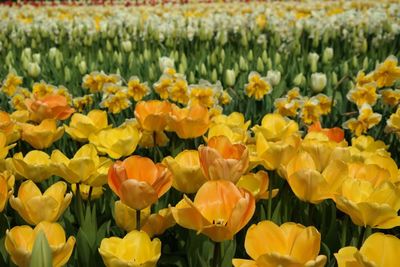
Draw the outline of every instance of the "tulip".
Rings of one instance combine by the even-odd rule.
[[[65,131],[75,140],[81,142],[85,142],[89,139],[90,134],[99,132],[99,131],[108,127],[107,114],[105,111],[97,110],[91,110],[87,115],[79,114],[81,113],[76,113],[72,115],[71,120],[69,126],[65,125]]]
[[[242,188],[252,193],[252,194],[257,200],[262,199],[269,199],[269,195],[271,195],[271,198],[275,197],[280,189],[274,189],[270,192],[266,190],[268,190],[269,182],[269,177],[267,172],[263,171],[260,171],[256,173],[250,173],[245,175],[240,178],[236,184],[237,188]]]
[[[344,132],[341,128],[337,127],[331,128],[322,128],[321,124],[318,122],[317,122],[313,124],[308,128],[308,132],[320,132],[327,136],[329,139],[330,140],[339,143],[344,140]]]
[[[69,106],[66,96],[55,94],[52,94],[39,98],[35,96],[34,98],[24,100],[28,110],[31,114],[32,119],[36,121],[41,121],[45,119],[51,119],[64,120],[68,119],[75,110]]]
[[[199,155],[198,151],[194,150],[184,150],[178,154],[175,158],[169,156],[164,159],[163,162],[168,168],[171,172],[173,176],[173,181],[172,186],[179,191],[185,193],[193,193],[197,192],[200,187],[207,181],[201,169]]]
[[[335,195],[334,200],[338,209],[349,215],[354,224],[361,226],[369,226],[373,228],[385,229],[389,229],[400,225],[400,216],[397,215],[400,208],[400,190],[391,183],[386,181],[374,188],[372,183],[368,181],[350,178],[345,180],[339,193]]]
[[[0,172],[0,213],[4,210],[6,203],[8,199],[13,193],[14,186],[15,180],[14,176],[9,172],[7,171],[3,171],[5,172]]]
[[[14,154],[12,161],[13,165],[15,169],[16,173],[27,179],[29,179],[35,182],[41,182],[49,178],[53,173],[52,161],[50,159],[49,155],[44,152],[36,150],[31,150],[33,151],[28,152],[24,158],[21,152]]]
[[[158,239],[151,240],[149,236],[143,231],[138,231],[134,230],[129,233],[122,239],[117,237],[104,238],[101,242],[99,252],[101,254],[104,264],[108,267],[120,266],[121,267],[155,267],[161,255],[161,241]]]
[[[65,182],[58,182],[52,185],[42,194],[40,190],[32,180],[27,180],[20,185],[18,192],[18,197],[11,196],[10,201],[11,207],[18,212],[21,217],[28,223],[32,225],[36,225],[43,221],[56,222],[71,202],[72,197],[72,193],[65,194],[67,189],[67,186]]]
[[[395,236],[391,235],[386,235],[382,233],[374,233],[365,240],[359,251],[356,247],[347,247],[341,248],[338,252],[334,254],[336,259],[338,263],[338,267],[357,266],[373,266],[398,267],[398,256],[400,252],[400,239]]]
[[[248,229],[245,240],[245,247],[246,251],[253,260],[233,259],[232,264],[236,267],[256,267],[283,266],[287,267],[291,266],[302,267],[323,267],[328,259],[323,255],[318,255],[320,250],[321,236],[317,229],[312,226],[308,227],[290,222],[278,226],[271,221],[263,221],[255,225],[253,225]]]
[[[172,184],[172,175],[166,167],[160,163],[156,164],[149,158],[138,156],[131,156],[122,161],[115,162],[110,168],[108,174],[108,183],[110,187],[120,198],[123,203],[136,210],[140,210],[153,204],[164,194],[168,191]]]
[[[72,159],[68,159],[60,150],[54,150],[51,155],[51,158],[55,174],[63,178],[70,183],[76,183],[80,182],[91,186],[98,187],[107,183],[107,178],[109,166],[113,163],[107,158],[98,156],[95,146],[91,144],[88,144],[83,146],[77,151]]]
[[[137,216],[136,210],[133,209],[123,203],[119,200],[114,203],[115,213],[114,217],[116,222],[117,226],[126,231],[129,232],[137,229],[136,220],[136,214]],[[140,225],[143,226],[147,220],[150,215],[150,207],[141,210],[140,213]]]
[[[100,131],[89,136],[89,142],[95,145],[97,149],[100,153],[108,154],[111,158],[116,159],[126,156],[130,155],[134,152],[136,148],[140,138],[140,134],[137,128],[133,124],[127,123],[122,125],[117,128],[108,129],[104,129]]]
[[[247,147],[242,144],[232,144],[226,136],[217,136],[210,139],[207,146],[202,145],[198,148],[201,167],[205,176],[209,180],[215,180],[222,179],[231,181],[236,183],[241,176],[247,171],[249,164],[249,153]]]
[[[181,109],[175,105],[172,105],[172,110],[170,115],[169,128],[170,129],[176,132],[179,137],[183,139],[194,138],[198,137],[205,134],[208,129],[209,125],[209,116],[208,109],[200,105],[196,104],[186,108]]]
[[[368,164],[360,162],[350,162],[352,163],[348,163],[349,173],[349,177],[352,178],[363,180],[367,181],[371,183],[373,187],[376,187],[380,185],[384,182],[386,181],[390,181],[390,173],[382,167],[375,164]]]
[[[144,130],[142,131],[141,132],[141,137],[139,142],[139,146],[147,148],[158,146],[159,147],[163,147],[167,145],[169,141],[169,139],[167,135],[166,135],[164,131],[158,132],[151,132]]]
[[[9,149],[13,148],[16,145],[14,144],[7,146],[7,139],[6,135],[1,132],[0,133],[0,160],[1,160],[5,159],[8,153]]]
[[[90,196],[90,200],[92,200],[99,199],[103,194],[103,192],[104,190],[102,186],[96,187],[91,186],[84,184],[78,184],[79,186],[79,191],[80,195],[83,200],[89,200],[89,194]],[[71,189],[74,195],[76,195],[77,194],[76,189],[77,191],[77,184],[71,184]]]
[[[176,223],[172,214],[172,212],[170,208],[166,208],[158,211],[158,213],[152,214],[149,216],[142,228],[150,237],[162,235],[167,229],[175,225]]]
[[[50,147],[53,143],[62,137],[64,133],[64,129],[62,126],[57,128],[56,121],[53,119],[44,119],[40,124],[36,126],[28,123],[22,123],[21,126],[22,132],[21,139],[29,143],[33,148],[38,149],[42,149]]]
[[[236,112],[234,112],[229,115],[218,115],[212,118],[211,125],[208,132],[208,139],[209,139],[215,136],[223,135],[227,137],[232,143],[246,143],[248,136],[247,131],[249,124],[250,126],[251,121],[245,121],[243,114]]]
[[[11,256],[11,260],[20,267],[26,267],[30,266],[30,261],[32,254],[32,249],[35,241],[40,232],[43,231],[48,241],[52,253],[53,267],[60,267],[65,265],[68,261],[73,251],[75,243],[75,238],[72,236],[66,240],[65,233],[61,225],[45,221],[40,223],[33,229],[28,226],[16,226],[6,232],[5,247],[7,251]]]
[[[149,101],[141,101],[136,104],[135,111],[135,117],[138,121],[140,125],[144,130],[149,131],[156,131],[160,132],[167,126],[169,115],[171,111],[171,104],[166,101],[151,100]]]
[[[325,74],[323,73],[313,73],[311,76],[311,87],[314,93],[319,93],[323,91],[323,90],[326,86],[327,82],[327,78]]]
[[[20,132],[19,134],[18,128],[12,117],[6,112],[0,110],[0,135],[3,134],[6,136],[6,144],[9,144],[17,141],[20,137]],[[3,138],[1,137],[0,137],[1,140]],[[1,148],[1,143],[0,146]]]
[[[207,181],[198,191],[193,201],[186,196],[171,210],[176,223],[185,228],[195,230],[199,233],[203,233],[215,242],[220,242],[233,239],[234,235],[242,229],[246,225],[253,215],[255,208],[255,199],[251,194],[245,190],[237,188],[232,182],[224,180]]]

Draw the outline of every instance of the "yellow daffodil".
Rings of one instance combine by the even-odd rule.
[[[173,181],[172,186],[179,191],[185,193],[194,193],[207,181],[202,171],[200,164],[199,154],[197,150],[184,150],[178,154],[175,158],[169,156],[164,159],[163,162],[168,168],[171,172],[173,176]]]
[[[393,85],[396,80],[400,79],[400,67],[397,66],[398,62],[397,58],[393,55],[388,57],[385,61],[377,66],[373,73],[373,78],[376,82],[379,88],[384,87],[389,87]]]
[[[186,196],[171,210],[176,223],[185,228],[194,230],[207,236],[212,240],[216,242],[221,242],[225,240],[231,240],[237,232],[238,232],[246,225],[253,215],[255,208],[255,199],[251,194],[245,190],[237,188],[232,182],[224,180],[207,181],[198,191],[193,201]]]
[[[52,162],[49,155],[44,152],[36,150],[32,150],[23,157],[23,154],[20,152],[13,155],[12,162],[16,172],[21,176],[34,182],[41,182],[47,179],[52,175],[54,171],[53,169]]]
[[[217,95],[217,91],[216,87],[211,84],[210,83],[203,80],[201,80],[199,84],[192,85],[191,84],[189,89],[190,93],[190,104],[198,104],[210,108],[216,105],[218,100]]]
[[[269,83],[266,77],[262,77],[259,73],[255,72],[251,72],[248,77],[248,84],[245,85],[245,91],[246,95],[250,97],[254,97],[257,100],[261,100],[266,95],[272,92],[272,87]]]
[[[30,266],[30,261],[34,243],[40,231],[43,231],[47,239],[52,255],[52,267],[60,267],[65,265],[72,254],[75,243],[75,239],[72,235],[66,240],[65,232],[60,224],[43,221],[37,225],[34,229],[28,226],[16,226],[6,232],[5,246],[6,250],[10,255],[13,262],[20,267],[26,267]]]
[[[370,83],[360,86],[356,87],[350,90],[346,96],[349,101],[354,103],[359,107],[360,107],[364,104],[369,104],[367,105],[373,106],[376,104],[378,97],[376,85],[375,83]]]
[[[271,221],[263,221],[255,225],[253,225],[248,229],[245,240],[245,248],[247,253],[253,260],[235,259],[232,262],[235,267],[267,267],[278,266],[289,267],[293,266],[300,267],[323,267],[328,259],[323,255],[318,255],[320,250],[321,240],[321,235],[314,226],[306,227],[300,224],[289,222],[282,224],[280,227]]]
[[[274,100],[274,104],[275,110],[274,112],[279,114],[282,116],[294,117],[298,114],[298,110],[300,107],[300,103],[298,100],[294,99],[295,100],[290,100],[287,98],[278,98]]]
[[[352,132],[357,136],[359,136],[362,134],[367,132],[367,130],[373,127],[379,123],[381,119],[382,115],[377,113],[374,113],[372,109],[368,104],[364,104],[359,110],[359,115],[357,119],[353,118],[350,119],[343,123],[343,128],[348,129]]]
[[[141,100],[150,93],[150,89],[147,84],[147,82],[143,83],[141,83],[138,77],[134,76],[132,76],[129,80],[127,86],[128,87],[127,92],[128,96],[132,97],[136,102]]]
[[[71,120],[69,126],[65,125],[65,131],[75,140],[81,142],[86,142],[91,134],[95,134],[101,130],[108,127],[107,113],[105,111],[97,110],[91,110],[87,115],[79,114],[81,113],[76,113],[72,115]]]
[[[91,72],[93,73],[88,74],[83,77],[83,80],[82,87],[86,89],[89,89],[91,93],[94,93],[99,92],[103,89],[103,85],[106,83],[117,83],[120,81],[120,77],[117,75],[106,75],[103,73],[95,72]]]
[[[139,267],[143,266],[150,267],[156,267],[157,262],[161,255],[161,243],[159,239],[151,240],[147,233],[143,231],[137,231],[135,230],[128,233],[124,238],[112,237],[103,239],[100,245],[99,252],[102,257],[104,264],[108,267]]]
[[[400,137],[400,107],[398,108],[397,108],[396,112],[390,115],[390,116],[386,123],[385,131],[389,133],[394,133],[398,136]]]
[[[8,96],[10,97],[14,95],[16,93],[17,89],[22,83],[23,80],[22,77],[18,76],[14,73],[9,73],[5,79],[2,83],[2,85],[0,89],[0,92],[2,92]]]
[[[67,185],[65,182],[58,182],[52,185],[42,194],[40,190],[32,180],[27,180],[20,185],[18,192],[18,197],[11,196],[10,201],[11,207],[16,210],[23,219],[28,223],[32,225],[36,225],[43,221],[56,222],[70,204],[72,197],[72,193],[66,193]]]
[[[226,136],[217,136],[211,138],[208,142],[207,146],[202,145],[198,148],[201,167],[205,176],[209,180],[217,180],[219,179],[228,180],[236,183],[239,178],[246,172],[249,165],[249,153],[247,147],[242,144],[232,144]]]
[[[400,240],[396,236],[390,235],[386,235],[382,233],[374,233],[365,240],[359,251],[356,247],[351,246],[342,248],[338,251],[339,252],[334,254],[338,264],[338,267],[359,266],[395,267],[398,266],[398,256],[400,252]]]
[[[106,129],[102,130],[89,136],[89,142],[95,145],[98,151],[103,154],[108,154],[111,158],[116,159],[120,158],[124,156],[129,156],[134,152],[136,148],[140,138],[140,134],[138,130],[134,124],[128,122],[116,128]]]
[[[127,93],[124,91],[118,91],[114,94],[111,94],[106,96],[99,105],[103,108],[107,108],[109,112],[114,113],[112,114],[117,114],[131,106],[131,102],[128,97]]]
[[[38,149],[42,149],[50,147],[54,142],[58,140],[63,136],[64,132],[64,126],[57,127],[56,120],[52,119],[45,119],[38,125],[33,125],[28,123],[24,123],[20,124],[22,132],[21,135],[21,139],[25,141],[30,144],[33,148]]]
[[[189,88],[186,79],[181,78],[177,79],[176,79],[174,83],[169,87],[169,97],[172,101],[185,105],[188,103],[189,99],[189,94],[188,90]]]
[[[383,103],[390,106],[397,106],[400,102],[400,89],[394,89],[396,90],[390,89],[386,89],[384,90],[380,90],[380,95],[381,93]]]

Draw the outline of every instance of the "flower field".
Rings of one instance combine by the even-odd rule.
[[[60,266],[159,267],[367,267],[398,267],[400,251],[400,79],[400,4],[396,1],[201,1],[143,1],[43,1],[7,2],[0,4],[0,170],[0,266],[43,267]]]

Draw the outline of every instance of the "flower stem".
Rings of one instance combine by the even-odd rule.
[[[221,243],[219,242],[214,242],[214,251],[213,258],[212,267],[221,267],[221,249]]]
[[[141,210],[136,210],[136,230],[140,231],[141,226],[140,224]]]
[[[270,179],[268,187],[268,202],[267,215],[267,219],[270,220],[272,219],[272,183]]]

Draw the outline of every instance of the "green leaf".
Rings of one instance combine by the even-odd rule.
[[[35,242],[32,250],[32,254],[29,267],[52,267],[52,252],[49,245],[48,241],[43,231],[41,230],[40,230],[35,240]]]
[[[87,236],[84,231],[81,230],[83,229],[79,229],[76,240],[76,245],[78,256],[79,265],[82,266],[90,266],[92,252],[91,248],[90,243]]]
[[[224,241],[222,244],[222,254],[221,252],[222,258],[222,265],[220,266],[231,266],[232,264],[232,260],[235,254],[236,250],[236,240],[234,239],[232,240]]]

